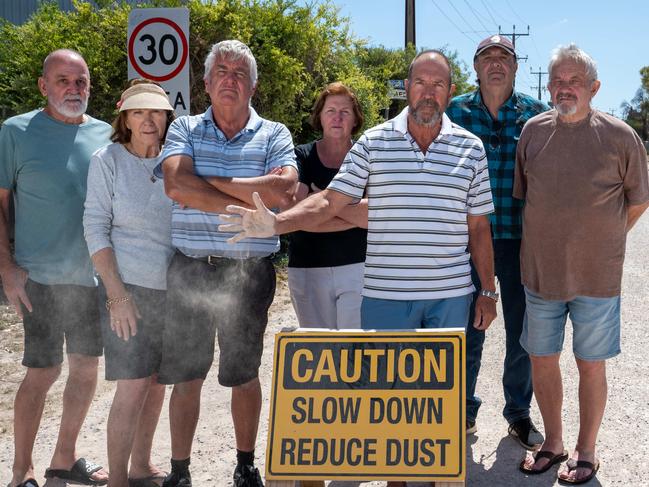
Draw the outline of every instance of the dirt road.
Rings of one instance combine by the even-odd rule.
[[[642,487],[649,484],[649,395],[647,387],[649,339],[649,265],[646,248],[649,244],[649,217],[645,216],[630,235],[623,283],[622,342],[623,354],[608,363],[609,401],[599,439],[600,472],[597,479],[588,485]],[[507,425],[501,415],[503,401],[500,380],[504,350],[503,324],[500,319],[493,324],[488,333],[478,391],[484,402],[478,420],[478,433],[469,439],[467,455],[467,486],[551,486],[556,484],[555,470],[537,477],[526,477],[518,472],[517,465],[523,455],[523,450],[507,436]],[[235,462],[233,435],[229,412],[229,390],[218,386],[214,370],[206,380],[202,402],[202,416],[198,427],[192,458],[192,473],[197,487],[230,486]],[[22,328],[15,315],[3,307],[0,311],[0,485],[5,485],[10,477],[13,450],[11,420],[13,398],[23,372],[20,366],[22,343]],[[281,276],[267,332],[264,358],[260,374],[264,393],[264,402],[257,452],[259,467],[263,471],[266,438],[273,335],[283,327],[296,324],[285,281]],[[83,429],[78,446],[79,453],[96,462],[106,462],[105,427],[113,391],[112,385],[100,379],[97,394]],[[63,378],[55,385],[49,398],[42,426],[37,439],[34,458],[37,472],[41,475],[47,466],[56,438]],[[566,448],[574,447],[578,427],[577,374],[572,355],[569,351],[562,356],[565,398],[563,412]],[[154,460],[167,469],[170,450],[166,407],[155,439]],[[535,406],[533,417],[540,427],[540,416]],[[363,487],[384,485],[383,482],[362,483]],[[571,351],[571,342],[568,338],[564,349]]]

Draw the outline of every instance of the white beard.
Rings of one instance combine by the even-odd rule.
[[[555,109],[556,108],[558,113],[562,116],[569,116],[574,115],[577,111],[577,106],[573,104],[574,105],[569,105],[562,103],[555,105]]]
[[[71,118],[75,118],[85,114],[87,108],[88,102],[88,98],[83,99],[80,97],[73,98],[65,98],[61,103],[52,102],[52,104],[56,110],[58,112],[66,117]],[[77,108],[72,108],[72,102],[76,102]]]

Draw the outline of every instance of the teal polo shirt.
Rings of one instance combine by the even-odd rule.
[[[91,156],[96,150],[108,144],[111,131],[110,125],[89,116],[84,123],[77,125],[63,123],[54,119],[40,109],[7,119],[0,130],[0,187],[13,191],[16,217],[15,234],[15,261],[27,271],[30,279],[42,284],[69,284],[95,286],[93,270],[83,233],[82,219],[86,194],[88,168]]]

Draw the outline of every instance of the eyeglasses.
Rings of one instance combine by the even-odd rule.
[[[503,126],[501,122],[496,120],[497,121],[493,121],[491,134],[489,135],[488,144],[488,148],[492,151],[496,151],[500,147],[501,141],[501,134]]]

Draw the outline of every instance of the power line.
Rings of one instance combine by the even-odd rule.
[[[510,3],[509,0],[505,0],[510,9],[514,14],[521,22],[525,24],[526,23],[514,9]]]
[[[474,38],[469,37],[449,16],[444,12],[436,2],[435,0],[431,0],[433,4],[434,4],[438,11],[440,11],[447,20],[461,33],[468,39],[473,43],[475,43],[476,42]]]
[[[516,27],[514,24],[512,33],[505,33],[501,32],[501,26],[498,27],[499,34],[504,36],[508,36],[511,37],[512,43],[515,51],[516,44],[516,40],[518,37],[529,36],[529,24],[527,27],[527,33],[516,33]],[[526,61],[528,58],[528,56],[523,57],[521,56],[517,56],[517,60],[522,60]]]
[[[509,19],[505,17],[493,7],[493,5],[490,6],[483,1],[483,5],[485,5],[488,11],[492,12],[499,18],[506,23],[509,24],[514,23]],[[502,22],[498,21],[494,23],[497,25],[501,23]]]
[[[529,72],[525,70],[519,70],[518,73],[519,75],[521,72],[525,79],[525,83],[528,87],[530,91],[535,89],[534,85],[534,81],[530,76]]]
[[[538,56],[538,57],[542,59],[543,57],[540,52],[536,43],[533,37],[531,37],[532,43]]]
[[[542,71],[541,67],[539,67],[539,71],[535,72],[533,71],[531,67],[530,68],[530,74],[533,75],[538,75],[538,85],[533,87],[534,88],[538,88],[538,100],[542,99],[541,95],[542,89],[544,89],[541,82],[542,80],[542,75],[548,74],[548,72],[546,72]]]
[[[499,25],[498,24],[491,12],[488,6],[485,2],[484,0],[481,0],[481,2],[485,9],[487,13],[490,17],[495,26]]]
[[[473,29],[473,27],[462,14],[452,2],[452,0],[448,0],[448,2],[458,15],[470,29]]]
[[[467,0],[464,0],[464,2],[482,27],[488,30],[488,27],[483,23],[481,19],[477,14],[475,9],[471,6]]]

